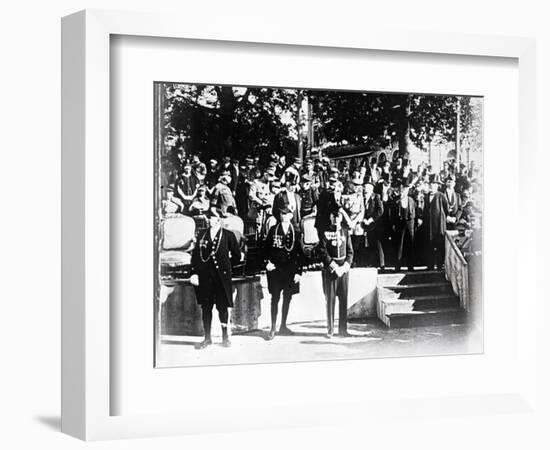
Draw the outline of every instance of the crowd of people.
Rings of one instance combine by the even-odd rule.
[[[316,256],[322,264],[321,275],[326,304],[327,324],[327,338],[332,338],[334,331],[336,298],[338,298],[338,336],[347,336],[347,308],[349,273],[351,267],[373,265],[384,271],[387,259],[393,259],[395,271],[404,268],[412,270],[419,266],[441,269],[444,263],[445,230],[479,228],[481,192],[480,171],[474,164],[468,166],[448,160],[437,173],[430,165],[420,164],[414,171],[410,162],[397,156],[393,162],[368,159],[353,165],[347,160],[336,164],[326,157],[314,160],[294,158],[289,164],[284,156],[271,153],[267,161],[257,158],[210,160],[208,166],[195,155],[189,160],[180,149],[168,182],[163,206],[166,213],[178,213],[204,218],[204,229],[198,232],[191,259],[191,284],[195,286],[197,301],[201,306],[205,338],[196,348],[203,349],[211,345],[212,312],[215,305],[219,314],[224,346],[230,346],[228,308],[233,307],[232,286],[232,267],[240,263],[243,257],[235,235],[221,226],[222,217],[239,215],[246,226],[245,234],[252,237],[261,248],[271,302],[271,327],[266,339],[271,340],[278,334],[292,335],[287,323],[291,299],[299,291],[302,272],[306,259],[302,238],[305,220],[313,223],[317,234]],[[280,326],[277,334],[276,326],[281,296],[282,304]]]
[[[410,161],[396,156],[393,161],[380,162],[375,158],[366,158],[354,165],[347,159],[336,164],[326,157],[313,160],[294,158],[288,162],[285,156],[272,153],[264,160],[258,157],[211,159],[205,164],[196,154],[188,158],[181,148],[176,153],[174,168],[167,183],[164,211],[202,217],[211,206],[218,207],[223,213],[241,216],[245,225],[245,234],[254,236],[259,243],[264,242],[271,227],[276,224],[281,207],[286,206],[292,211],[292,222],[299,228],[305,218],[313,219],[319,234],[329,225],[328,209],[332,203],[337,205],[343,216],[342,225],[349,231],[354,251],[353,266],[375,266],[384,271],[388,263],[396,269],[407,268],[411,270],[416,266],[442,268],[444,255],[444,232],[449,229],[468,229],[479,225],[481,194],[480,171],[475,164],[458,164],[453,160],[445,161],[441,170],[435,171],[433,167],[423,163],[413,169]]]

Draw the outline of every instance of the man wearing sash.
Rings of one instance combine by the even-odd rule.
[[[338,297],[339,305],[339,335],[343,337],[348,336],[347,329],[347,307],[349,276],[349,272],[353,258],[353,249],[351,239],[348,230],[342,226],[342,213],[339,207],[335,202],[329,208],[330,225],[328,229],[324,230],[320,233],[320,252],[322,256],[323,266],[322,275],[323,289],[326,299],[327,321],[327,338],[332,338],[334,327],[334,316],[336,297]]]
[[[299,284],[302,272],[303,255],[301,245],[301,236],[299,230],[292,222],[293,213],[287,205],[283,205],[278,211],[277,223],[268,231],[265,245],[268,288],[271,295],[271,328],[267,340],[272,340],[275,336],[279,301],[282,293],[283,299],[281,323],[278,334],[291,336],[292,332],[287,326],[287,319],[291,300],[293,295],[299,292]]]
[[[233,307],[232,291],[232,267],[238,264],[241,259],[241,254],[236,237],[232,232],[221,227],[221,218],[224,213],[221,209],[213,207],[208,211],[208,227],[200,237],[193,251],[191,261],[191,273],[190,282],[195,288],[197,303],[202,307],[202,316],[205,338],[196,348],[203,349],[212,344],[211,333],[212,313],[214,305],[218,311],[223,337],[222,345],[228,348],[231,344],[229,339],[228,326],[229,317],[228,308]]]

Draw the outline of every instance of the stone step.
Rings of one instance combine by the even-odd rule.
[[[446,282],[445,273],[442,271],[406,271],[408,272],[387,273],[379,274],[378,279],[378,284],[381,286],[408,285],[417,284]]]
[[[414,298],[421,296],[450,294],[453,293],[451,284],[445,281],[441,282],[420,283],[412,284],[383,285],[384,287],[393,291],[394,292],[399,293],[401,298]]]
[[[439,308],[408,312],[404,313],[391,313],[386,315],[386,323],[389,328],[406,328],[455,324],[464,324],[466,319],[466,314],[464,310],[458,307],[448,307],[446,308]]]
[[[460,301],[458,297],[452,293],[442,295],[438,294],[419,296],[412,297],[413,303],[413,311],[427,310],[439,308],[445,308],[460,307]]]

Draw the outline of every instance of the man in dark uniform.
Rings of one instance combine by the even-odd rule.
[[[336,202],[329,206],[331,226],[320,234],[320,251],[323,263],[322,277],[323,289],[326,298],[327,318],[327,338],[332,338],[334,326],[334,316],[336,297],[338,295],[339,307],[339,335],[344,337],[348,336],[347,329],[347,307],[349,276],[349,271],[353,258],[353,249],[351,239],[347,230],[341,226],[342,218],[342,213]]]
[[[229,317],[228,308],[233,307],[232,290],[232,266],[238,264],[242,258],[236,237],[232,232],[221,227],[221,219],[223,212],[218,208],[213,207],[208,211],[209,221],[208,227],[199,239],[193,251],[191,261],[191,274],[190,282],[194,285],[198,304],[201,305],[205,339],[196,347],[201,350],[212,344],[211,333],[212,312],[215,304],[218,311],[222,329],[223,340],[222,344],[225,348],[230,346],[228,327],[228,321]]]
[[[292,296],[299,292],[299,284],[302,272],[303,257],[300,231],[292,222],[293,213],[287,205],[283,205],[279,212],[276,224],[268,232],[265,244],[266,264],[268,287],[271,297],[271,328],[267,339],[272,340],[275,336],[279,301],[282,292],[283,297],[282,316],[279,334],[286,335],[292,335],[291,331],[287,326],[287,319]]]

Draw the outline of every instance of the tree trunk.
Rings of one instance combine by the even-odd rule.
[[[399,151],[399,156],[405,158],[409,158],[409,148],[411,143],[410,136],[410,119],[411,113],[410,96],[406,95],[398,96],[398,127],[397,132]]]
[[[235,107],[235,99],[232,88],[231,86],[221,86],[219,93],[220,93],[220,131],[221,149],[220,147],[221,156],[231,156],[233,152],[233,122]]]

